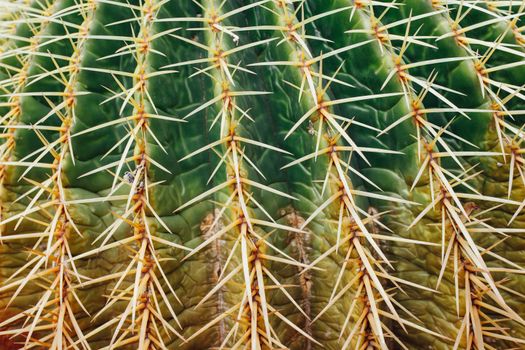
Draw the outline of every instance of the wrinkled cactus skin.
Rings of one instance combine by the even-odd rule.
[[[252,349],[382,349],[525,349],[525,151],[523,147],[525,114],[525,1],[453,0],[0,0],[0,345],[0,349]]]

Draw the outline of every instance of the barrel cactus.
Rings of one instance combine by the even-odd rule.
[[[252,349],[525,349],[525,150],[523,146],[525,117],[525,1],[451,0],[0,0],[0,228],[0,349]]]

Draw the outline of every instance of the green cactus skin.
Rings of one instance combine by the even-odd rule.
[[[0,349],[253,349],[359,349],[462,349],[525,349],[525,159],[523,153],[525,102],[525,1],[459,0],[129,0],[0,0],[0,255]]]

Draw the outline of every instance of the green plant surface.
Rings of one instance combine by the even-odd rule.
[[[525,348],[525,173],[523,153],[525,102],[525,2],[477,0],[28,0],[0,0],[0,349],[240,349],[359,349],[461,349],[492,350]]]

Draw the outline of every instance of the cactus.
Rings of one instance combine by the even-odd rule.
[[[0,0],[0,185],[0,349],[368,349],[525,349],[525,256],[523,252],[525,193],[524,123],[525,109],[525,1],[455,0]]]

